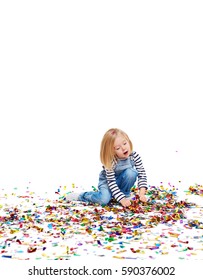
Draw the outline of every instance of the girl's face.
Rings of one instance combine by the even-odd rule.
[[[129,156],[131,151],[130,150],[130,146],[128,141],[121,135],[119,136],[117,136],[114,143],[114,149],[116,156],[120,159],[125,159]]]

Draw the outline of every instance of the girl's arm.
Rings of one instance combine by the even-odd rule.
[[[109,170],[105,169],[106,173],[107,183],[109,188],[111,192],[113,197],[119,202],[123,199],[125,198],[125,197],[124,193],[120,190],[116,182],[115,173],[113,170]]]
[[[135,163],[135,167],[138,172],[138,183],[139,193],[139,197],[142,202],[146,202],[147,200],[146,196],[145,196],[147,188],[147,178],[145,170],[140,156],[135,152],[133,152],[133,159]]]
[[[139,190],[141,188],[146,188],[147,190],[147,178],[145,170],[140,156],[134,151],[132,154],[135,165],[135,167],[138,173],[138,186]]]

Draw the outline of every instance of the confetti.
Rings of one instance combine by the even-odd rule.
[[[109,205],[104,206],[76,201],[67,203],[64,198],[65,194],[76,189],[75,183],[70,186],[58,187],[54,194],[50,195],[46,193],[42,196],[31,190],[31,183],[25,193],[18,194],[15,187],[10,195],[1,190],[0,213],[0,257],[25,260],[42,259],[61,260],[75,258],[82,256],[96,256],[100,257],[109,256],[118,259],[154,259],[173,256],[171,257],[179,259],[203,259],[203,210],[202,205],[187,201],[190,196],[202,196],[202,185],[189,186],[187,192],[187,200],[181,199],[178,195],[178,189],[170,184],[165,187],[163,183],[159,186],[149,186],[147,193],[148,203],[139,202],[136,186],[132,191],[134,198],[130,207],[124,208],[113,199]],[[93,187],[93,192],[97,190]]]

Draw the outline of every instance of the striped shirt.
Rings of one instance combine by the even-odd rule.
[[[113,197],[118,201],[119,201],[125,197],[124,193],[120,190],[116,182],[116,178],[115,173],[116,161],[115,163],[114,161],[112,170],[105,169],[107,182],[108,186],[111,191]],[[133,151],[130,155],[130,156],[134,163],[136,169],[138,173],[138,181],[137,185],[139,189],[142,188],[146,188],[147,190],[147,178],[145,170],[143,166],[141,158],[137,152]]]

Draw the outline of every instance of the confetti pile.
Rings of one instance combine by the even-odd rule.
[[[17,194],[17,188],[10,195],[1,190],[0,207],[0,257],[24,260],[60,260],[76,258],[83,256],[94,256],[103,257],[108,256],[119,259],[154,259],[170,257],[180,259],[186,259],[203,260],[203,206],[179,198],[177,188],[169,184],[166,188],[162,184],[158,186],[149,186],[147,193],[148,203],[139,202],[136,186],[133,190],[135,196],[129,208],[124,208],[113,200],[108,206],[102,206],[80,202],[68,202],[64,199],[67,192],[66,187],[60,187],[52,196],[46,192],[43,197],[27,188],[24,194]],[[202,196],[202,186],[196,184],[187,191],[188,196],[197,195]]]

